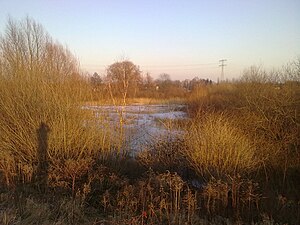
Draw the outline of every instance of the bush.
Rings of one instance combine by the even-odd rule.
[[[60,165],[59,161],[70,159],[76,160],[97,154],[99,150],[107,148],[106,134],[98,131],[99,121],[95,121],[95,117],[81,108],[81,79],[79,75],[78,63],[68,50],[53,42],[42,28],[32,20],[28,19],[19,23],[9,21],[5,35],[1,38],[0,45],[0,135],[0,177],[6,185],[10,185],[18,181],[23,183],[33,181],[40,165],[49,163],[50,168],[45,167],[43,172],[59,171],[51,168]],[[42,135],[39,130],[43,123],[47,128]],[[43,152],[39,152],[42,148]]]
[[[237,92],[237,88],[235,84],[229,83],[222,83],[209,86],[199,86],[193,90],[191,94],[188,99],[188,106],[189,114],[194,117],[200,114],[210,112],[220,112],[228,110],[235,110],[241,107],[241,100],[239,95]]]
[[[232,83],[223,83],[204,88],[200,87],[193,92],[189,100],[189,107],[191,114],[195,119],[195,123],[207,123],[203,118],[205,114],[212,115],[216,113],[222,113],[225,115],[231,115],[225,120],[241,135],[247,137],[247,141],[255,150],[256,158],[263,166],[266,179],[271,175],[280,175],[284,184],[288,173],[293,173],[300,170],[299,143],[300,132],[299,128],[300,92],[300,61],[299,59],[280,70],[268,72],[259,67],[251,67],[245,71],[240,80]],[[223,130],[226,131],[225,125],[221,124]],[[213,129],[219,130],[215,126]],[[217,138],[216,143],[221,138]],[[196,131],[204,128],[198,128]],[[232,136],[230,133],[226,135]],[[188,132],[193,133],[194,131]]]
[[[233,124],[231,118],[228,116],[220,114],[207,114],[201,123],[195,122],[191,128],[187,131],[186,142],[188,147],[185,153],[191,167],[202,177],[208,177],[212,176],[218,178],[228,175],[234,176],[251,172],[258,165],[258,161],[255,155],[255,146],[253,146],[245,134]]]
[[[178,173],[182,173],[186,166],[186,163],[182,154],[183,150],[185,149],[185,145],[183,140],[173,138],[163,137],[167,140],[157,140],[157,142],[151,145],[149,145],[142,151],[137,154],[137,161],[147,169],[151,168],[156,171],[164,172],[168,170],[177,172]]]

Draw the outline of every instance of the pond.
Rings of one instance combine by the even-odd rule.
[[[135,152],[142,151],[147,146],[161,140],[179,137],[182,135],[182,131],[174,126],[172,122],[176,120],[182,120],[187,119],[187,115],[185,111],[186,106],[178,104],[151,105],[131,104],[133,105],[119,106],[85,106],[84,108],[95,111],[96,117],[103,117],[107,119],[111,126],[119,126],[121,123],[124,130],[125,139],[123,147],[133,153]]]

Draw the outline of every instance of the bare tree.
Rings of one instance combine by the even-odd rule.
[[[166,82],[171,81],[171,78],[169,74],[163,73],[161,75],[160,73],[158,80],[160,80],[160,82]]]
[[[130,61],[123,61],[121,62],[117,62],[109,66],[107,70],[107,79],[110,92],[112,97],[116,96],[122,98],[123,105],[126,105],[126,100],[129,94],[132,98],[136,95],[139,84],[142,82],[141,72],[139,69],[139,67],[134,64]]]
[[[47,33],[43,30],[41,26],[29,18],[19,23],[14,21],[10,18],[7,24],[5,34],[1,37],[0,46],[0,50],[2,54],[2,62],[4,66],[6,74],[13,77],[18,76],[26,76],[36,74],[40,72],[39,69],[42,64],[44,52],[45,52],[45,43],[49,42],[49,37]]]
[[[47,78],[47,80],[58,80],[79,73],[79,65],[76,58],[72,55],[68,49],[58,43],[54,43],[49,35],[40,24],[27,17],[26,19],[19,22],[9,18],[4,35],[0,38],[1,66],[1,73],[6,76],[30,79]]]
[[[152,76],[151,77],[150,73],[147,72],[145,77],[144,80],[144,85],[148,88],[153,85],[154,85],[154,80]]]

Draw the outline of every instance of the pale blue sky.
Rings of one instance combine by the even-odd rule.
[[[22,19],[28,15],[43,25],[53,38],[68,46],[73,53],[79,58],[82,68],[92,73],[96,71],[102,75],[105,67],[120,59],[128,59],[139,65],[142,72],[148,72],[155,77],[162,73],[169,73],[173,79],[182,79],[197,77],[217,80],[220,74],[219,60],[224,58],[228,60],[225,70],[225,78],[238,77],[244,69],[252,65],[261,65],[268,69],[277,68],[300,56],[300,0],[239,0],[223,1],[209,0],[205,1],[197,0],[168,0],[122,0],[77,1],[65,0],[0,0],[0,31],[3,32],[9,15],[16,19]]]

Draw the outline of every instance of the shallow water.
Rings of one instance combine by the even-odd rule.
[[[169,126],[170,124],[165,120],[185,119],[188,115],[184,112],[185,106],[177,104],[167,105],[145,105],[133,104],[135,105],[117,106],[85,106],[84,109],[94,110],[96,117],[100,117],[104,116],[112,126],[120,125],[120,119],[121,117],[125,135],[125,142],[123,147],[132,152],[142,151],[148,145],[167,138],[175,138],[182,135],[182,131]]]

